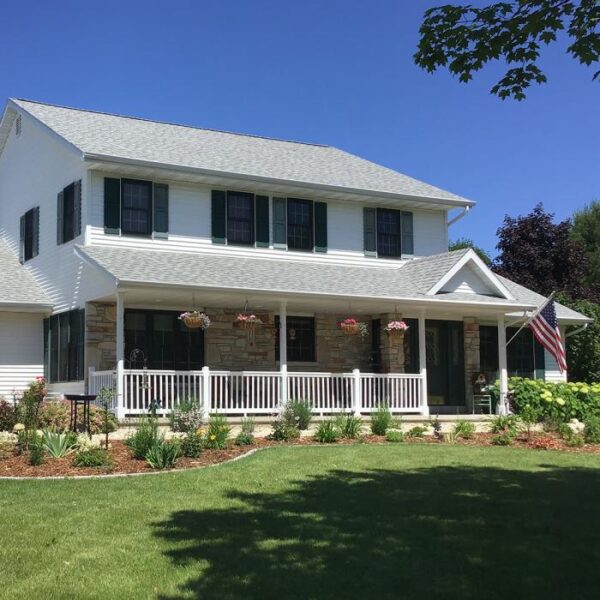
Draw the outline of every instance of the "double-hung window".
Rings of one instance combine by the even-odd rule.
[[[287,200],[287,244],[289,249],[312,251],[314,246],[313,237],[313,201],[289,198]]]
[[[138,180],[122,179],[122,185],[121,230],[123,234],[142,235],[151,235],[152,231],[152,182]]]
[[[254,245],[254,195],[250,193],[240,192],[227,192],[227,240],[229,244],[240,245]]]
[[[401,257],[401,214],[399,210],[385,209],[377,209],[377,250],[378,256],[387,257]]]

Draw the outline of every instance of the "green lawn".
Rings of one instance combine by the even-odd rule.
[[[483,600],[513,598],[598,598],[600,578],[600,456],[500,448],[475,448],[441,445],[354,446],[278,448],[260,452],[249,458],[215,468],[153,476],[99,480],[0,482],[0,598],[70,599],[97,598],[362,598],[475,598]]]

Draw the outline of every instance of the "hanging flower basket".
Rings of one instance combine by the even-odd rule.
[[[405,333],[409,326],[402,320],[392,320],[394,321],[389,321],[387,325],[384,329],[390,338],[396,340],[403,340]]]
[[[353,318],[347,318],[337,323],[339,327],[345,335],[355,335],[360,334],[362,338],[368,335],[368,327],[366,323],[357,320]]]
[[[187,327],[193,329],[199,329],[206,330],[210,325],[210,319],[205,313],[193,310],[195,311],[189,311],[182,313],[179,317],[180,321],[181,319]]]
[[[262,324],[262,320],[253,314],[248,315],[246,314],[238,314],[236,320],[237,325],[243,329],[250,331],[255,331],[256,327]]]

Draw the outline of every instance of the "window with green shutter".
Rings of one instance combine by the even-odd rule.
[[[36,257],[39,253],[39,207],[35,207],[26,212],[20,219],[20,234],[19,257],[21,262],[23,263]]]
[[[116,178],[104,178],[104,225],[105,233],[119,235],[121,227],[121,180]]]
[[[255,222],[256,240],[256,247],[269,247],[270,242],[269,219],[269,200],[268,196],[257,195],[256,198]]]
[[[364,242],[364,252],[366,256],[373,256],[393,258],[400,258],[404,256],[412,256],[414,251],[413,213],[395,209],[364,207],[363,212]]]
[[[327,252],[328,238],[327,207],[326,202],[315,202],[314,205],[315,251],[324,253]]]
[[[226,192],[219,190],[213,190],[211,194],[211,215],[212,237],[212,242],[216,244],[226,244]]]
[[[57,196],[57,244],[64,244],[74,239],[81,234],[81,181],[79,180],[65,187]]]

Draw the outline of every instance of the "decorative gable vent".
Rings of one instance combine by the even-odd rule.
[[[18,115],[15,124],[15,130],[16,136],[20,136],[21,135],[22,127],[22,119],[21,115]]]

